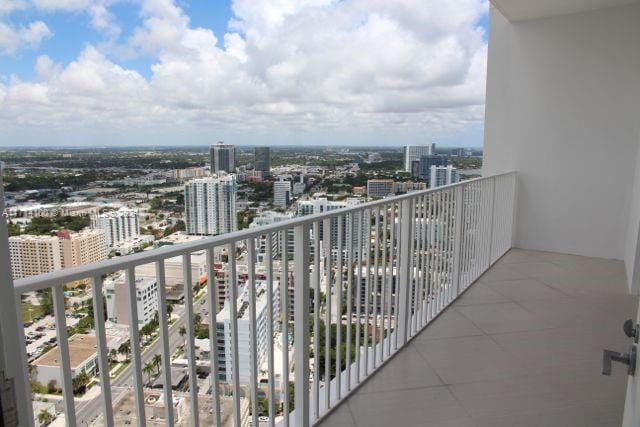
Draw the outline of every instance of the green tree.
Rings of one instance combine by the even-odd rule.
[[[39,412],[37,417],[38,421],[41,426],[46,426],[50,424],[54,419],[54,416],[46,410],[44,409]]]
[[[13,236],[17,236],[21,234],[20,226],[9,221],[7,225],[8,227],[8,233],[9,237]]]
[[[152,358],[152,362],[156,369],[157,374],[161,373],[160,372],[160,368],[162,361],[162,356],[159,354],[155,354]]]
[[[131,350],[131,345],[129,340],[124,342],[120,345],[118,349],[118,353],[124,356],[125,356],[126,361],[127,359],[128,361]]]
[[[147,374],[147,385],[150,385],[151,383],[151,376],[153,373],[155,369],[153,362],[150,361],[145,364],[143,368],[143,373]]]
[[[86,386],[90,383],[91,379],[88,374],[84,371],[83,371],[75,377],[72,381],[73,389],[75,394],[84,393],[86,390]]]

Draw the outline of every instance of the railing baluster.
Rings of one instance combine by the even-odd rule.
[[[408,338],[408,333],[407,329],[408,321],[408,316],[410,316],[409,303],[411,272],[410,270],[411,266],[410,260],[411,254],[411,242],[412,238],[411,233],[411,201],[408,199],[402,201],[401,205],[400,222],[400,254],[399,258],[400,264],[398,285],[399,291],[399,297],[397,325],[397,348],[404,346]]]
[[[59,355],[60,375],[62,382],[63,398],[66,420],[66,425],[73,427],[76,425],[76,418],[74,398],[74,394],[68,342],[68,338],[65,313],[64,287],[63,283],[52,287],[54,311],[58,344]]]
[[[445,306],[448,306],[452,300],[451,287],[451,262],[451,230],[452,226],[451,221],[452,214],[451,209],[451,192],[447,188],[444,192],[446,202],[445,207],[445,237],[446,235],[445,244],[445,250],[443,258],[443,262],[445,263],[445,270],[446,302]]]
[[[289,330],[288,324],[289,320],[289,312],[288,269],[289,257],[288,244],[285,244],[283,248],[281,269],[280,292],[280,299],[282,322],[282,360],[282,369],[283,415],[283,427],[289,426],[289,371]],[[288,229],[280,231],[288,243]]]
[[[365,210],[366,231],[365,236],[366,236],[364,253],[366,257],[365,278],[365,305],[364,312],[365,322],[363,334],[364,334],[363,340],[364,344],[364,371],[365,379],[369,374],[369,339],[370,319],[371,309],[370,305],[371,295],[371,234],[372,236],[371,227],[371,210]]]
[[[360,383],[361,377],[361,336],[362,290],[362,274],[363,264],[362,260],[363,254],[363,244],[364,224],[365,218],[363,209],[358,212],[359,217],[358,238],[358,243],[357,247],[358,251],[358,259],[356,265],[356,315],[357,319],[356,326],[355,348],[356,366],[356,384]]]
[[[232,377],[233,399],[234,426],[239,427],[242,425],[240,401],[239,361],[238,352],[239,352],[238,339],[238,326],[237,315],[238,311],[237,302],[238,295],[237,282],[236,251],[236,242],[228,243],[228,261],[230,294],[229,298],[230,318],[232,349],[231,355],[232,361]]]
[[[113,417],[112,400],[109,370],[108,350],[105,331],[104,320],[105,322],[102,289],[102,277],[99,275],[92,277],[92,298],[94,318],[94,324],[97,343],[98,363],[100,374],[100,382],[102,394],[104,422],[107,427],[113,426]]]
[[[316,419],[320,417],[320,367],[319,363],[320,357],[320,337],[319,333],[320,315],[320,297],[321,267],[320,260],[321,256],[320,233],[320,222],[314,222],[313,226],[314,248],[314,270],[313,274],[314,304],[314,325],[313,329],[314,367],[313,379],[314,407],[314,415]]]
[[[382,273],[380,285],[381,287],[381,292],[380,311],[381,315],[380,322],[380,353],[379,358],[382,363],[385,359],[384,347],[385,343],[385,320],[386,294],[387,284],[387,243],[388,211],[388,206],[383,204],[382,233],[382,253],[381,257],[382,261]],[[391,315],[388,312],[386,315]]]
[[[138,312],[137,309],[137,291],[135,273],[135,267],[129,267],[125,272],[125,283],[128,288],[129,296],[129,310],[131,350],[133,362],[134,382],[134,388],[136,404],[137,424],[140,427],[146,425],[146,419],[144,403],[144,396],[142,372],[142,367]]]
[[[331,368],[331,315],[332,277],[331,260],[332,250],[331,246],[332,226],[332,219],[326,219],[323,224],[323,240],[325,281],[325,360],[324,371],[325,369],[324,388],[325,396],[324,407],[327,411],[331,406],[330,400]]]
[[[426,222],[427,212],[426,199],[423,195],[418,199],[422,207],[419,226],[420,228],[420,240],[421,250],[419,254],[420,263],[419,284],[419,289],[417,305],[418,307],[416,315],[419,330],[423,327],[425,323],[423,319],[423,315],[425,304],[426,275],[426,261],[425,254],[427,249],[426,246]]]
[[[346,382],[347,390],[351,391],[351,344],[352,338],[351,334],[352,316],[352,307],[353,303],[352,299],[353,289],[353,276],[354,262],[353,257],[355,234],[355,219],[353,213],[348,213],[347,217],[349,220],[349,227],[350,235],[348,239],[347,286],[347,317],[346,340],[345,354],[346,374]]]
[[[217,333],[217,313],[218,309],[217,292],[215,281],[215,271],[214,267],[215,263],[214,248],[211,247],[206,250],[207,256],[207,286],[209,318],[210,361],[210,386],[212,390],[212,394],[214,414],[215,427],[222,427],[220,408],[219,384],[218,361],[218,352],[217,348],[218,344]]]
[[[402,258],[403,253],[404,253],[402,248],[403,242],[402,236],[403,234],[403,224],[405,223],[403,215],[403,208],[407,202],[403,200],[397,204],[398,213],[397,214],[397,221],[395,257],[396,261],[395,288],[394,308],[395,318],[394,324],[395,334],[393,344],[393,351],[397,350],[402,343],[400,339],[401,324],[400,317],[404,315],[401,311],[405,310],[401,307],[405,303],[401,302],[401,298],[406,295],[401,289],[403,285],[401,280],[402,270],[407,268],[403,266],[407,258]],[[403,328],[401,332],[405,332]]]
[[[380,276],[379,267],[379,254],[380,232],[380,226],[379,222],[380,212],[380,208],[378,207],[373,210],[375,214],[374,226],[375,228],[374,253],[374,262],[371,282],[372,294],[372,309],[373,325],[371,333],[372,349],[372,365],[374,369],[377,365],[376,356],[377,358],[377,340],[378,298],[378,285]]]
[[[185,294],[185,310],[186,320],[187,342],[189,381],[189,390],[191,401],[191,413],[193,425],[197,426],[199,423],[198,398],[196,363],[195,348],[195,334],[193,296],[193,285],[191,261],[191,254],[187,253],[183,255],[183,274]]]
[[[294,317],[296,322],[295,335],[295,367],[296,371],[295,380],[295,427],[306,427],[310,425],[309,408],[309,367],[308,363],[309,355],[309,319],[308,315],[309,303],[309,237],[307,225],[297,225],[295,229],[295,271],[296,289],[294,295]]]
[[[454,224],[453,269],[452,285],[454,298],[457,298],[460,292],[460,280],[462,264],[462,224],[464,215],[463,192],[464,189],[461,185],[455,188],[454,198],[455,202]]]
[[[160,342],[162,350],[163,389],[165,402],[172,402],[171,361],[168,326],[166,300],[166,284],[164,260],[160,260],[155,263],[158,292],[158,310],[159,326]],[[168,426],[174,426],[174,420],[173,405],[165,404],[165,421]]]
[[[415,227],[415,220],[416,204],[414,199],[409,199],[410,210],[409,211],[410,231],[408,236],[409,240],[408,243],[409,247],[408,260],[409,265],[408,272],[407,306],[406,333],[407,339],[413,336],[412,329],[413,308],[415,292],[415,254],[416,250]]]
[[[274,318],[273,267],[272,234],[267,232],[266,239],[266,246],[267,269],[266,273],[267,285],[266,296],[267,294],[267,308],[268,312],[267,323],[267,342],[268,386],[268,404],[269,424],[271,427],[275,426],[275,382],[274,347]]]
[[[337,267],[336,282],[335,288],[336,292],[336,323],[337,327],[336,332],[336,364],[335,368],[336,382],[336,398],[338,402],[341,398],[341,362],[342,324],[342,300],[343,278],[343,247],[344,239],[343,235],[345,232],[344,222],[347,218],[341,215],[338,218]]]
[[[258,426],[258,397],[257,393],[258,385],[257,377],[258,373],[258,366],[257,355],[258,351],[257,344],[256,294],[255,287],[255,248],[254,239],[247,239],[245,242],[247,249],[248,282],[247,280],[249,303],[249,324],[250,328],[249,332],[250,338],[249,346],[250,366],[250,383],[251,409],[253,425]]]
[[[412,237],[415,242],[414,267],[415,272],[414,275],[413,295],[411,324],[412,326],[412,336],[417,333],[419,326],[418,320],[420,299],[420,287],[422,275],[421,266],[421,260],[420,256],[422,251],[422,237],[420,232],[422,223],[423,206],[418,198],[416,201],[416,208],[413,220],[415,225]]]
[[[387,336],[387,357],[391,356],[392,328],[392,321],[397,317],[396,303],[398,298],[397,291],[397,276],[396,257],[394,256],[396,248],[395,239],[396,241],[396,228],[398,225],[396,219],[396,202],[391,203],[390,216],[389,259],[388,265],[391,273],[388,276],[388,301]]]

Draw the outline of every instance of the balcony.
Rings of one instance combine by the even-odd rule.
[[[628,294],[623,264],[617,261],[555,253],[512,249],[484,274],[447,309],[413,339],[319,425],[328,427],[409,425],[439,426],[621,426],[628,377],[623,367],[616,367],[611,377],[601,375],[603,348],[626,348],[629,342],[620,325],[637,311],[637,299]]]
[[[124,418],[139,425],[193,425],[214,421],[215,425],[315,425],[371,376],[386,375],[384,364],[400,351],[399,359],[415,345],[410,343],[458,298],[471,299],[481,284],[465,295],[464,291],[511,247],[517,177],[513,172],[386,199],[119,258],[16,280],[3,304],[3,320],[13,321],[17,328],[2,330],[4,343],[24,343],[25,331],[18,319],[21,295],[51,290],[57,347],[31,361],[24,345],[6,346],[8,373],[13,373],[18,399],[18,416],[24,426],[36,422],[32,401],[39,405],[53,401],[56,420],[67,425],[118,425]],[[90,282],[93,313],[83,333],[70,328],[67,283]],[[104,320],[103,290],[109,290],[106,298],[116,297],[127,322],[124,358],[114,353],[112,325]],[[165,289],[168,277],[164,262],[181,258],[185,290],[184,301],[168,313]],[[227,274],[228,281],[207,280],[205,287],[193,274],[195,262],[205,262],[208,279]],[[159,307],[152,328],[140,328],[149,314],[149,307]],[[153,273],[153,279],[137,277],[143,269]],[[78,387],[78,377],[88,378],[88,386]],[[290,235],[294,235],[293,254],[286,243]],[[230,295],[220,308],[218,293]],[[209,338],[195,341],[205,328]],[[6,245],[2,261],[9,267]],[[202,327],[202,317],[208,317],[208,327]],[[259,263],[258,248],[265,251]],[[2,281],[12,283],[6,272]]]

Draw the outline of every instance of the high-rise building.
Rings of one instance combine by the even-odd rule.
[[[451,165],[445,166],[436,166],[431,166],[429,183],[431,188],[447,185],[459,182],[459,174],[456,168]]]
[[[448,157],[443,155],[427,155],[420,158],[419,170],[419,174],[418,178],[425,180],[429,184],[431,176],[431,166],[447,166],[449,163]]]
[[[288,253],[293,255],[294,251],[294,228],[288,229],[285,238],[285,233],[277,231],[271,233],[271,245],[273,258],[278,257],[284,252],[284,246],[287,245]],[[292,219],[293,215],[269,211],[265,211],[255,217],[249,227],[252,228],[269,225],[279,222]],[[267,244],[267,239],[266,235],[262,235],[256,238],[257,256],[258,262],[266,262]]]
[[[184,189],[186,230],[189,234],[204,235],[215,235],[237,231],[236,203],[237,193],[236,178],[234,174],[219,173],[214,176],[192,180],[186,183]]]
[[[122,275],[119,279],[105,281],[104,288],[108,320],[118,324],[130,325],[129,296],[129,290],[124,278]],[[158,286],[155,278],[147,277],[137,277],[135,280],[137,307],[138,326],[141,327],[151,321],[154,317],[158,309]]]
[[[235,172],[236,162],[235,163],[236,155],[236,148],[232,145],[225,145],[221,140],[219,143],[211,146],[210,149],[210,163],[211,173],[225,172],[230,173]]]
[[[52,236],[26,235],[15,236],[9,237],[9,248],[13,277],[15,279],[27,277],[51,272],[62,268],[62,263],[60,251],[60,246],[58,237]]]
[[[391,179],[372,179],[367,181],[367,197],[386,197],[395,193],[395,182]]]
[[[301,174],[299,177],[299,180],[293,183],[293,195],[303,195],[306,189],[306,185],[304,181],[304,175]]]
[[[435,154],[435,143],[431,143],[424,145],[408,145],[404,147],[404,165],[405,171],[410,172],[412,171],[412,162],[420,160],[422,156],[426,156]]]
[[[255,147],[254,152],[254,169],[261,172],[263,179],[268,178],[270,174],[270,147]]]
[[[291,196],[292,192],[291,181],[281,177],[273,183],[273,189],[274,205],[279,207],[284,208],[288,207],[291,202]]]
[[[130,241],[140,236],[140,224],[138,211],[126,208],[121,209],[92,216],[91,221],[91,228],[95,230],[98,229],[104,230],[107,246],[113,247],[124,242]]]
[[[98,230],[88,230],[77,233],[72,233],[67,230],[60,231],[57,235],[59,239],[62,267],[65,268],[87,264],[107,259],[108,255],[108,250],[106,242],[106,234],[104,230],[96,229]]]
[[[251,322],[250,316],[248,286],[244,286],[237,300],[237,317],[236,324],[237,342],[235,346],[238,350],[239,373],[238,379],[241,384],[248,384],[251,378],[250,361]],[[223,308],[216,316],[217,345],[215,347],[218,352],[218,376],[219,380],[229,383],[233,381],[233,375],[232,357],[234,344],[232,339],[231,326],[232,315],[228,299]],[[256,354],[258,367],[266,361],[269,335],[267,333],[269,307],[267,299],[267,282],[263,280],[256,280],[255,293],[256,331]],[[273,289],[273,330],[275,334],[280,330],[279,314],[280,305],[279,294],[279,282],[275,279],[272,283]]]
[[[359,204],[360,200],[356,198],[348,198],[342,201],[330,201],[326,198],[317,198],[315,199],[302,201],[298,202],[297,211],[298,216],[304,216],[327,212]],[[344,216],[342,225],[344,232],[346,250],[350,247],[354,250],[354,256],[357,256],[358,252],[357,244],[358,242],[358,230],[360,229],[361,217],[360,213]],[[336,249],[338,244],[338,234],[339,230],[338,225],[338,217],[331,218],[331,246],[332,250]],[[319,237],[322,242],[324,239],[324,225],[322,221],[319,226]],[[352,234],[351,229],[352,220],[355,233]],[[311,233],[313,237],[313,227]],[[312,250],[315,248],[312,244]]]

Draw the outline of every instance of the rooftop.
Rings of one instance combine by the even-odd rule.
[[[512,249],[447,309],[381,368],[320,424],[324,427],[411,425],[430,426],[584,426],[589,425],[608,426],[621,425],[628,377],[624,368],[616,363],[611,377],[602,376],[602,352],[606,347],[618,350],[628,348],[630,342],[622,330],[623,321],[635,317],[638,299],[628,294],[623,262],[563,254]]]
[[[71,369],[75,369],[88,359],[97,353],[97,343],[96,336],[92,334],[76,334],[68,338],[70,361]],[[59,350],[57,346],[35,360],[34,365],[47,366],[59,366]],[[107,342],[113,341],[113,337],[107,336]]]

